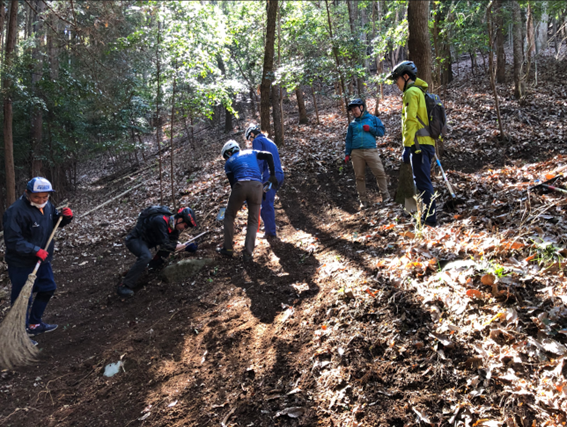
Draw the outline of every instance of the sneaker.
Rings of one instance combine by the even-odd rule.
[[[117,287],[117,294],[122,297],[130,297],[134,296],[134,291],[128,287],[122,284]]]
[[[30,338],[30,341],[32,345],[32,346],[36,347],[34,346],[38,346],[38,342]]]
[[[44,333],[51,332],[57,329],[58,325],[54,324],[48,324],[41,322],[41,323],[34,325],[29,325],[26,329],[28,336],[35,336]]]
[[[219,253],[219,254],[230,258],[233,257],[233,250],[228,250],[223,247],[221,248],[217,248],[217,253]]]
[[[245,263],[252,262],[253,260],[253,255],[250,255],[246,253],[243,253],[243,260]]]
[[[265,233],[258,236],[256,236],[260,239],[264,240],[268,240],[277,239],[277,236]]]

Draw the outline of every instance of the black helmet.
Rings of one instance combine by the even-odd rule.
[[[399,79],[397,78],[405,74],[409,74],[410,79],[414,80],[417,76],[418,71],[416,65],[411,61],[403,61],[396,65],[387,79],[395,80]]]
[[[245,139],[248,140],[251,134],[254,133],[254,135],[261,133],[261,129],[259,125],[250,125],[247,129],[245,133]]]
[[[362,106],[364,107],[365,105],[362,99],[358,98],[355,98],[350,101],[347,107],[348,110],[355,106]]]
[[[195,215],[192,209],[188,207],[184,208],[180,208],[176,214],[175,213],[175,218],[182,218],[184,223],[188,225],[188,227],[195,227],[197,226],[195,218]]]

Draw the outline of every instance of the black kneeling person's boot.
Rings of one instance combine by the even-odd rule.
[[[117,294],[122,297],[130,297],[134,296],[134,291],[128,287],[123,284],[120,284],[117,288]]]

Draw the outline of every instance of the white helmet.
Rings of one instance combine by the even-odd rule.
[[[236,152],[240,151],[240,148],[237,142],[233,140],[228,140],[230,141],[226,142],[221,151],[221,155],[225,160],[229,158],[234,152]]]

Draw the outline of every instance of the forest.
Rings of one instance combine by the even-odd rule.
[[[32,365],[0,369],[0,426],[488,426],[495,427],[562,426],[567,424],[567,143],[567,3],[559,0],[272,0],[248,1],[111,0],[0,0],[0,58],[2,117],[0,161],[0,213],[3,217],[24,193],[32,177],[44,177],[53,185],[52,204],[73,209],[74,221],[56,232],[52,266],[57,288],[45,313],[45,322],[59,324],[57,331],[37,337],[39,354]],[[218,255],[227,222],[221,218],[232,191],[221,149],[232,139],[244,150],[253,146],[247,135],[252,124],[277,145],[284,175],[274,202],[277,239],[260,238],[268,224],[260,221],[253,260]],[[390,77],[402,61],[414,61],[418,77],[445,106],[448,133],[436,141],[430,177],[434,191],[436,225],[425,225],[424,200],[416,186],[415,165],[403,162],[405,94]],[[197,226],[181,232],[180,242],[198,236],[198,251],[172,253],[163,269],[145,270],[131,299],[115,294],[136,258],[124,241],[143,209],[153,205],[192,209]],[[375,140],[391,198],[387,198],[372,172],[363,168],[369,203],[361,203],[359,173],[344,146],[348,128],[358,120],[351,107],[354,98],[383,123],[386,133]],[[0,241],[0,323],[12,309],[7,243]],[[235,256],[246,244],[248,204],[235,216]],[[107,374],[112,363],[119,367],[116,375]]]

